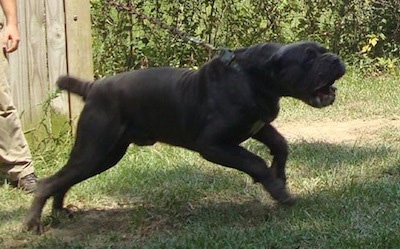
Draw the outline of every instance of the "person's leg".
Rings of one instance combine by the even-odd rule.
[[[32,161],[32,158],[29,147],[22,130],[18,113],[12,101],[9,80],[9,73],[8,62],[1,48],[0,55],[0,169],[1,173],[6,174],[10,181],[15,182],[18,186],[20,188],[30,192],[34,190],[36,186],[36,178]],[[0,41],[1,39],[1,31],[0,33]]]

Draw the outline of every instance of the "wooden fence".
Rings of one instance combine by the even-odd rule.
[[[90,0],[17,0],[19,24],[21,40],[19,49],[10,55],[11,84],[14,102],[19,110],[23,124],[32,124],[41,119],[42,105],[56,89],[55,82],[59,76],[67,73],[86,79],[93,79],[92,45],[90,11]],[[82,102],[66,93],[61,95],[52,101],[53,108],[74,118],[80,113]]]

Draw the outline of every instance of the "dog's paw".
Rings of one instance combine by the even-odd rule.
[[[37,235],[41,235],[44,231],[42,224],[41,224],[39,219],[30,219],[25,222],[25,228],[27,231]]]
[[[262,183],[264,187],[271,196],[273,198],[281,204],[286,205],[292,205],[296,202],[297,198],[293,197],[287,190],[285,181],[279,180],[281,179],[277,179],[271,182],[263,183]]]
[[[298,197],[292,196],[290,194],[289,198],[282,200],[278,200],[279,204],[286,206],[291,206],[295,204],[299,199]]]

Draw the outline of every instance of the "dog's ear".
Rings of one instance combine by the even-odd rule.
[[[305,49],[305,57],[303,63],[307,68],[310,68],[318,56],[318,52],[313,48],[309,47]]]

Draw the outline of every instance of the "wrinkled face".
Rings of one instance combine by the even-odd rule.
[[[282,96],[290,96],[301,100],[313,107],[321,108],[330,105],[334,102],[336,89],[333,85],[337,79],[341,78],[345,72],[345,67],[344,63],[337,55],[330,53],[323,47],[313,42],[303,42],[301,43],[296,43],[284,46],[280,49],[272,56],[272,60],[274,71],[274,77],[281,91]]]

